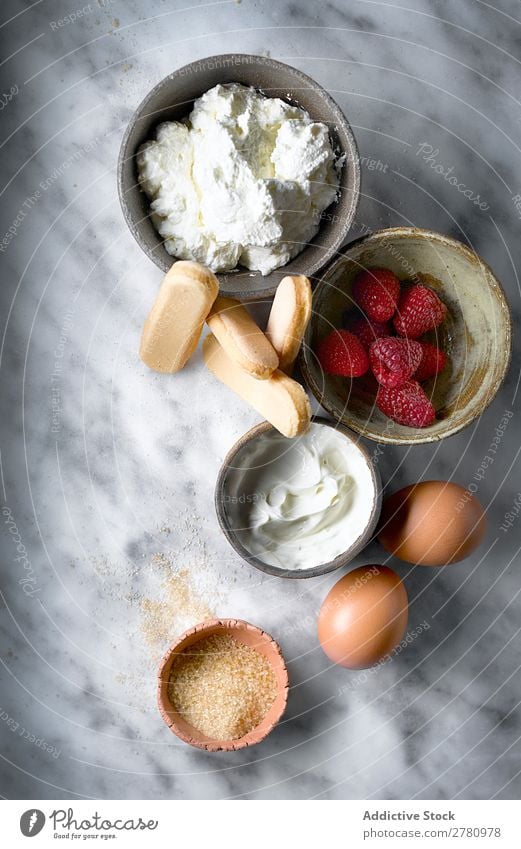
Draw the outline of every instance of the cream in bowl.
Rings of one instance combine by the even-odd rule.
[[[118,190],[123,212],[131,232],[146,255],[165,272],[172,266],[173,255],[166,250],[165,241],[154,224],[151,213],[165,219],[166,209],[150,209],[157,197],[148,197],[139,178],[137,158],[142,145],[156,141],[158,128],[166,124],[187,125],[195,103],[218,86],[225,89],[231,84],[262,94],[270,110],[276,102],[289,119],[282,134],[273,124],[268,134],[269,148],[275,142],[270,156],[258,141],[260,127],[254,121],[254,108],[242,112],[243,143],[234,144],[230,134],[217,162],[213,147],[210,158],[202,162],[202,168],[212,166],[217,172],[219,195],[207,197],[206,201],[221,218],[215,226],[245,228],[240,237],[251,259],[252,246],[271,253],[272,248],[255,232],[246,240],[246,223],[250,229],[251,221],[229,221],[223,200],[229,188],[223,185],[219,169],[224,173],[224,152],[231,152],[246,183],[234,184],[242,196],[251,179],[254,193],[264,191],[258,184],[264,173],[268,182],[264,187],[278,207],[271,225],[282,224],[286,243],[296,239],[294,258],[268,274],[238,265],[231,271],[218,272],[221,294],[243,300],[255,300],[273,295],[282,276],[300,274],[312,277],[332,259],[345,241],[354,217],[359,197],[360,169],[357,146],[347,119],[328,93],[309,77],[295,68],[262,56],[235,53],[208,57],[178,69],[166,77],[147,94],[132,117],[123,137],[118,162]],[[301,231],[302,206],[299,199],[301,188],[307,200],[323,198],[323,190],[330,193],[332,186],[316,184],[314,174],[326,174],[319,157],[330,158],[328,145],[334,152],[338,183],[337,200],[321,214],[316,203],[310,203],[317,211],[304,224],[317,235],[301,239],[296,233]],[[293,153],[310,152],[305,133],[311,136],[318,130],[318,136],[312,150],[320,151],[318,158],[297,161],[295,155],[287,158],[285,150],[290,140]],[[269,173],[259,171],[252,158],[255,146],[259,148],[261,160],[267,165]],[[296,209],[291,226],[283,209]],[[301,132],[300,144],[293,146],[293,130]],[[287,193],[290,203],[281,208],[281,194]],[[187,172],[174,164],[176,178]],[[278,150],[277,163],[271,161],[276,146]],[[307,187],[302,179],[306,173],[311,178]],[[298,206],[291,202],[294,191],[299,201]],[[210,135],[214,139],[218,128],[212,126]],[[228,131],[222,126],[218,132],[226,136]],[[328,144],[322,126],[327,128]],[[258,139],[253,147],[250,143],[254,137]],[[243,201],[240,219],[246,206]],[[186,221],[192,220],[191,209]]]
[[[365,451],[345,430],[325,421],[314,419],[306,433],[290,442],[265,423],[246,434],[232,450],[221,470],[216,489],[216,506],[221,525],[228,539],[239,554],[263,571],[287,577],[310,577],[324,573],[347,563],[367,544],[374,530],[380,508],[380,484],[377,473]]]
[[[290,261],[318,231],[322,212],[337,199],[342,159],[335,156],[326,124],[312,120],[305,110],[280,99],[266,96],[251,86],[233,83],[216,85],[196,100],[187,120],[160,123],[153,139],[146,141],[137,152],[138,181],[149,198],[152,219],[168,253],[177,258],[198,261],[215,272],[229,272],[239,265],[266,275]]]

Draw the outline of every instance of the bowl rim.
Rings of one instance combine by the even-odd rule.
[[[179,635],[164,653],[160,661],[157,676],[157,705],[163,721],[176,736],[184,742],[196,748],[211,752],[239,750],[261,742],[270,734],[279,722],[286,710],[289,692],[289,675],[287,665],[279,643],[267,631],[243,619],[215,617],[196,624]],[[242,737],[234,740],[211,740],[203,741],[191,736],[177,725],[171,713],[176,713],[169,702],[165,687],[166,680],[164,676],[165,670],[170,671],[170,666],[173,656],[181,650],[188,639],[198,633],[203,640],[205,635],[214,633],[215,628],[222,628],[231,633],[247,630],[258,635],[260,640],[269,644],[277,658],[283,682],[278,684],[277,695],[280,699],[279,710],[271,723],[254,740],[250,739],[255,729]]]
[[[360,441],[356,434],[343,423],[330,420],[320,416],[312,416],[311,423],[330,427],[339,432],[360,451],[370,471],[373,485],[373,499],[371,511],[367,524],[359,536],[347,549],[332,560],[311,568],[292,570],[285,570],[266,563],[256,556],[249,553],[237,537],[235,532],[229,525],[223,505],[222,495],[225,491],[226,479],[230,465],[239,451],[249,442],[268,431],[277,431],[273,425],[266,421],[257,424],[240,437],[228,451],[219,470],[214,491],[214,504],[220,528],[229,543],[242,560],[263,572],[275,577],[294,579],[303,579],[317,577],[330,573],[350,563],[370,542],[377,527],[382,507],[383,486],[378,466],[374,463],[368,450]]]
[[[487,284],[501,302],[506,340],[506,345],[502,352],[503,362],[500,375],[491,387],[480,409],[457,425],[447,428],[446,432],[439,434],[429,434],[427,430],[414,430],[414,436],[392,435],[387,432],[378,433],[349,415],[347,407],[342,420],[338,418],[328,395],[322,394],[314,379],[309,363],[309,345],[303,344],[300,351],[298,361],[304,382],[320,405],[337,421],[364,437],[380,444],[409,445],[427,444],[441,441],[458,433],[483,414],[495,398],[505,379],[511,364],[512,354],[512,336],[513,322],[507,297],[504,288],[488,263],[474,250],[455,238],[433,230],[410,226],[404,227],[383,228],[357,238],[348,244],[340,256],[324,269],[313,294],[315,296],[321,286],[348,260],[352,249],[388,238],[416,236],[426,241],[431,241],[448,246],[464,255],[473,262],[478,261],[485,271]],[[313,313],[303,342],[309,339],[314,320]]]
[[[315,277],[339,253],[353,224],[360,199],[361,181],[361,170],[359,149],[350,122],[340,107],[326,89],[310,76],[289,64],[257,54],[241,53],[224,53],[209,56],[193,61],[174,70],[161,79],[142,99],[130,118],[122,137],[117,160],[117,183],[119,202],[126,223],[132,236],[146,256],[165,274],[168,270],[163,256],[150,248],[141,231],[141,221],[135,221],[126,197],[129,190],[136,192],[141,191],[137,182],[128,189],[124,184],[124,166],[128,159],[127,147],[134,127],[148,104],[164,86],[178,78],[187,76],[202,63],[240,59],[237,69],[244,63],[251,66],[256,63],[267,65],[275,71],[288,70],[301,80],[305,87],[316,91],[335,115],[335,123],[341,126],[349,144],[347,149],[342,148],[340,152],[348,157],[352,173],[351,186],[346,185],[347,207],[341,218],[337,216],[338,232],[333,241],[324,250],[321,257],[300,272],[309,277]],[[274,295],[279,281],[268,286],[258,285],[245,293],[227,285],[225,295],[247,301]],[[235,270],[215,273],[221,284],[224,277],[229,284]],[[235,66],[231,66],[230,71],[232,78],[228,82],[240,82],[240,71],[235,75]],[[281,280],[288,263],[265,276],[279,273]],[[313,239],[317,238],[328,221],[324,220]],[[258,273],[244,268],[244,273],[252,273],[252,279]],[[307,245],[291,261],[297,260]],[[171,265],[179,258],[171,256]],[[260,283],[267,278],[260,276]]]

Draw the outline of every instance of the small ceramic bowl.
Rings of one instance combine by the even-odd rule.
[[[313,313],[300,354],[300,363],[304,379],[319,403],[337,420],[357,432],[380,443],[415,444],[437,441],[456,433],[480,416],[496,395],[507,373],[511,356],[511,319],[504,291],[488,265],[474,252],[457,240],[435,232],[408,227],[382,230],[353,242],[325,272],[315,290],[313,300]],[[386,417],[374,404],[375,393],[364,388],[364,378],[353,380],[325,375],[314,353],[318,342],[341,324],[343,312],[355,307],[351,294],[353,280],[361,270],[372,267],[387,267],[402,280],[418,280],[433,288],[449,309],[447,317],[437,331],[431,331],[431,340],[448,352],[448,365],[438,376],[424,386],[437,411],[437,420],[429,427],[418,429],[398,425]]]
[[[245,621],[236,619],[215,619],[203,622],[186,631],[168,650],[163,657],[159,668],[157,698],[161,716],[172,732],[189,745],[212,752],[238,750],[259,743],[266,738],[280,720],[286,708],[289,686],[288,671],[279,645],[268,633]],[[187,723],[173,708],[168,696],[168,688],[171,670],[177,656],[183,651],[203,639],[216,634],[232,636],[236,641],[254,649],[268,659],[277,681],[277,695],[270,709],[260,724],[243,737],[233,740],[218,740],[208,737]]]
[[[250,553],[241,540],[241,531],[244,527],[244,521],[240,512],[244,503],[252,494],[239,492],[241,483],[236,474],[246,467],[248,463],[247,454],[252,442],[270,433],[278,434],[269,422],[264,422],[254,427],[243,435],[235,444],[226,456],[218,476],[215,491],[215,505],[219,523],[229,543],[243,559],[263,572],[274,576],[286,578],[308,578],[320,576],[345,566],[368,544],[372,537],[380,515],[382,498],[382,488],[380,474],[365,448],[353,433],[342,426],[322,418],[314,418],[312,423],[331,428],[343,436],[356,450],[367,466],[369,472],[372,488],[367,494],[371,504],[367,524],[357,539],[342,553],[333,560],[321,563],[315,567],[286,570],[265,562],[260,557]],[[288,440],[289,447],[294,440]]]
[[[340,179],[340,198],[322,214],[320,230],[312,241],[290,262],[266,276],[244,269],[218,275],[222,294],[247,300],[273,295],[280,280],[285,274],[302,274],[312,277],[333,258],[345,240],[354,217],[359,197],[360,181],[360,168],[358,151],[349,123],[333,99],[311,78],[292,67],[267,57],[244,54],[228,54],[205,58],[183,67],[168,76],[152,89],[137,108],[123,136],[118,163],[118,191],[123,212],[131,232],[144,252],[164,271],[168,271],[175,259],[165,249],[161,238],[155,229],[150,218],[149,201],[138,185],[135,158],[140,145],[154,136],[157,125],[165,121],[177,121],[187,117],[195,100],[215,85],[236,82],[255,87],[269,97],[277,97],[307,110],[312,118],[327,125],[337,155],[346,155]]]

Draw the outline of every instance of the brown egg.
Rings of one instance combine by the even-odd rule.
[[[472,553],[480,545],[486,530],[486,514],[481,504],[471,493],[455,483],[442,481],[427,481],[406,487],[386,499],[381,516],[378,538],[386,550],[404,561],[420,565],[441,566],[460,561]]]
[[[406,590],[399,576],[387,566],[370,565],[357,568],[338,581],[332,588],[323,602],[318,619],[318,637],[324,652],[333,662],[352,669],[367,668],[382,660],[399,644],[406,630],[408,618],[408,600]]]

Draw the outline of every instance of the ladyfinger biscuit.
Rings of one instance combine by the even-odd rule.
[[[260,381],[245,371],[230,358],[211,333],[203,340],[203,357],[207,367],[221,381],[235,392],[255,409],[286,437],[295,437],[305,432],[309,425],[311,414],[310,404],[306,393],[302,386],[279,370],[275,371],[270,378]]]
[[[272,345],[257,325],[245,307],[237,300],[230,298],[219,296],[214,303],[206,322],[219,343],[231,359],[247,372],[257,379],[267,379],[277,369],[279,362],[278,356]]]
[[[275,294],[266,329],[266,334],[279,357],[279,368],[290,375],[296,358],[307,326],[311,316],[312,306],[312,294],[310,281],[307,277],[300,275],[284,277],[279,284]]]
[[[209,269],[195,262],[187,261],[179,261],[174,263],[164,279],[155,302],[145,323],[141,337],[140,356],[147,366],[156,371],[164,373],[174,373],[182,369],[197,346],[204,322],[218,294],[219,285],[216,277]]]

